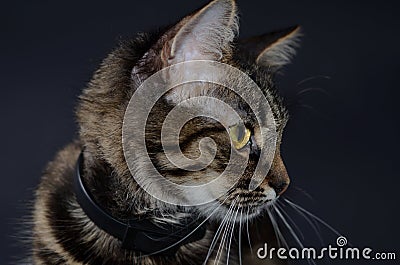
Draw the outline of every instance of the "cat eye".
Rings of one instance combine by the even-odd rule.
[[[249,141],[251,136],[251,132],[249,129],[242,125],[234,125],[236,126],[232,126],[229,128],[229,132],[231,140],[234,146],[237,150],[241,149],[247,145]]]

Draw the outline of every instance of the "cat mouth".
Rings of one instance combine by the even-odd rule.
[[[268,209],[272,207],[275,202],[277,198],[269,198],[265,196],[254,197],[250,199],[245,197],[240,197],[240,196],[228,202],[221,202],[221,208],[222,208],[221,212],[223,212],[222,216],[229,215],[235,212],[237,212],[236,222],[240,222],[240,220],[250,220],[255,218],[265,213]]]

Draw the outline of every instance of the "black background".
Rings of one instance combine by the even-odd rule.
[[[247,1],[238,1],[241,14],[241,36],[248,36],[296,24],[302,25],[304,30],[302,45],[292,65],[288,66],[279,80],[280,89],[291,104],[291,118],[284,137],[283,155],[293,182],[287,196],[325,220],[345,236],[355,246],[368,246],[377,251],[395,251],[399,257],[399,176],[398,172],[399,128],[398,109],[400,48],[398,4],[394,1]],[[129,37],[140,31],[144,31],[168,24],[199,7],[207,1],[132,1],[63,1],[15,1],[11,4],[2,4],[0,20],[1,132],[1,161],[0,264],[15,264],[15,257],[21,257],[26,250],[16,240],[26,215],[42,170],[58,149],[72,140],[76,135],[74,109],[78,95],[103,57],[114,47],[120,37]],[[291,212],[291,217],[298,221],[305,233],[305,243],[315,244],[315,237],[298,214]],[[321,226],[321,232],[326,242],[334,245],[335,236]],[[395,264],[395,262],[380,262],[376,264]],[[311,92],[297,93],[310,88]],[[311,200],[300,189],[311,195]]]

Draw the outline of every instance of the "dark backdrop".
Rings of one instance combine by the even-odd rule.
[[[397,1],[243,1],[239,2],[241,14],[241,36],[247,36],[299,23],[305,29],[302,45],[293,63],[279,79],[281,91],[288,99],[292,116],[285,133],[283,155],[293,182],[288,196],[321,217],[347,237],[354,246],[368,246],[378,251],[399,251],[399,176],[398,172],[399,128],[398,122],[399,68],[399,25]],[[0,19],[1,133],[1,161],[0,264],[15,264],[12,257],[21,257],[24,250],[15,238],[21,231],[21,224],[28,213],[34,187],[38,184],[41,172],[56,151],[76,137],[76,125],[74,121],[74,109],[78,95],[103,57],[114,47],[120,37],[127,37],[171,22],[200,6],[207,1],[78,1],[15,1],[11,4],[2,4]],[[292,212],[291,216],[300,223],[305,232],[305,241],[314,244],[315,237],[298,214]],[[334,243],[336,237],[321,226],[321,233],[327,243]]]

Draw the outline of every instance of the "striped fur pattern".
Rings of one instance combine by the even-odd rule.
[[[239,264],[238,242],[226,234],[228,225],[232,234],[242,235],[243,225],[250,220],[248,231],[261,236],[270,242],[275,241],[268,219],[262,219],[264,229],[255,231],[254,218],[262,213],[271,201],[286,189],[289,179],[278,148],[270,171],[264,182],[253,192],[246,191],[248,176],[254,168],[257,160],[256,153],[252,156],[242,179],[226,196],[204,206],[186,208],[160,202],[143,191],[133,179],[125,161],[122,146],[122,126],[125,110],[132,95],[144,79],[161,69],[174,63],[196,59],[214,60],[230,64],[244,71],[261,87],[273,110],[279,132],[279,143],[288,115],[276,91],[273,80],[275,65],[285,63],[293,51],[292,39],[296,36],[296,29],[274,39],[274,34],[265,43],[263,53],[267,52],[265,59],[261,53],[254,57],[254,50],[250,50],[248,44],[255,40],[237,40],[238,22],[236,3],[231,0],[216,0],[184,18],[176,24],[157,32],[138,35],[135,39],[122,42],[103,62],[86,88],[82,92],[77,110],[77,118],[79,125],[79,138],[60,151],[52,162],[48,164],[36,193],[36,198],[33,216],[33,264],[38,265],[54,265],[58,264],[81,265],[110,264],[114,265],[133,264],[151,265],[156,264],[204,264],[225,263],[228,257],[230,264]],[[72,186],[76,159],[84,149],[84,182],[93,195],[97,203],[114,216],[121,219],[138,216],[158,222],[180,222],[187,214],[207,218],[207,233],[203,239],[182,246],[174,256],[158,255],[143,258],[142,253],[122,249],[119,241],[98,228],[85,214],[76,201]],[[190,93],[178,89],[157,104],[149,118],[146,134],[148,150],[154,164],[165,177],[181,183],[194,183],[204,181],[206,176],[221,172],[229,159],[230,143],[228,134],[214,122],[204,118],[199,118],[186,124],[182,132],[181,144],[186,155],[194,157],[198,155],[198,141],[205,136],[212,137],[218,146],[216,159],[206,171],[188,172],[174,168],[163,156],[159,136],[163,118],[176,103],[190,97]],[[220,89],[211,88],[202,90],[204,95],[211,95],[231,104],[238,112],[243,114],[254,132],[259,130],[249,107],[235,95]],[[248,243],[241,243],[243,265],[255,262],[248,249]],[[223,247],[229,242],[229,251]],[[273,48],[267,49],[272,42]]]

